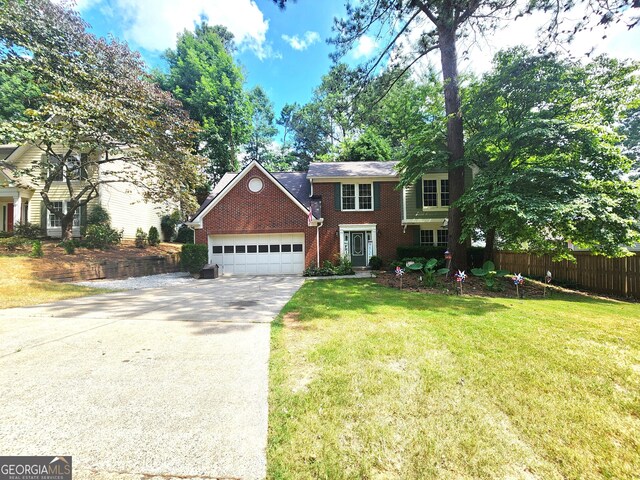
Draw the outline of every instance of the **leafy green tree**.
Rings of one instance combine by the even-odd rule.
[[[635,162],[634,169],[637,175],[640,168],[640,106],[635,106],[635,105],[626,112],[626,115],[622,122],[621,132],[625,137],[622,143],[625,154]],[[636,103],[640,104],[640,100]]]
[[[232,57],[232,34],[220,26],[210,26],[204,23],[195,27],[195,32],[185,31],[179,35],[175,50],[168,50],[165,54],[169,67],[168,74],[160,76],[161,85],[175,95],[183,104],[189,113],[190,117],[201,125],[202,130],[195,145],[198,152],[208,158],[207,174],[213,183],[220,179],[227,171],[238,171],[237,150],[248,141],[251,130],[251,106],[243,86],[244,79],[241,70]]]
[[[373,129],[368,128],[355,140],[348,139],[343,142],[338,160],[343,161],[386,161],[391,160],[392,153],[391,148],[387,140],[379,135]]]
[[[331,124],[327,122],[322,110],[321,105],[317,102],[310,102],[297,110],[293,113],[291,121],[291,129],[294,133],[293,148],[293,155],[296,157],[295,168],[302,171],[308,168],[309,163],[322,156],[328,154],[332,145],[330,138]]]
[[[278,131],[274,123],[275,116],[273,108],[273,104],[269,99],[265,91],[259,85],[248,92],[248,97],[252,110],[252,130],[245,148],[247,161],[251,161],[255,160],[264,163],[268,161],[272,161],[275,155],[270,148],[273,141]]]
[[[37,108],[42,100],[43,95],[43,91],[41,86],[37,84],[30,71],[21,63],[2,61],[2,54],[0,54],[0,120],[14,120],[19,119],[24,120],[27,118],[25,112],[28,109]]]
[[[42,160],[24,168],[17,173],[42,185],[41,196],[47,209],[61,221],[63,239],[70,239],[74,213],[98,196],[101,186],[125,182],[138,188],[149,201],[179,200],[186,209],[196,207],[189,188],[200,180],[199,173],[204,161],[190,152],[198,127],[170,94],[159,89],[146,72],[146,66],[138,54],[130,51],[126,44],[96,37],[87,32],[87,25],[75,10],[47,0],[4,1],[0,14],[0,47],[4,63],[13,71],[24,69],[37,84],[48,86],[43,99],[27,116],[26,120],[12,119],[0,122],[0,136],[18,144],[31,143],[42,151]],[[56,210],[49,197],[54,181],[58,185],[61,178],[70,198],[65,213]]]
[[[292,130],[293,121],[295,113],[299,110],[300,106],[295,102],[292,104],[288,103],[284,105],[276,122],[279,125],[283,128],[282,145],[283,153],[289,148],[288,137]]]
[[[621,136],[615,131],[628,105],[638,98],[637,64],[621,62],[601,57],[584,67],[550,55],[533,55],[523,49],[513,49],[496,55],[494,70],[470,86],[465,101],[467,116],[466,156],[480,168],[473,185],[459,201],[465,216],[465,231],[467,236],[479,233],[486,239],[489,255],[495,243],[506,248],[552,254],[557,258],[574,258],[567,246],[568,241],[604,255],[617,256],[626,254],[625,245],[631,245],[639,240],[638,226],[640,193],[636,183],[625,179],[631,168],[631,160],[624,156],[619,145]]]
[[[337,46],[333,57],[336,61],[344,56],[366,35],[388,40],[381,43],[377,56],[359,68],[361,84],[365,84],[377,71],[385,58],[398,74],[389,83],[387,91],[421,59],[434,51],[439,51],[442,76],[446,125],[450,198],[452,205],[449,211],[449,249],[452,253],[455,266],[464,268],[466,261],[466,246],[463,241],[463,214],[456,203],[465,191],[464,137],[458,69],[458,39],[472,35],[487,35],[499,25],[501,19],[506,20],[520,4],[524,6],[518,10],[518,15],[529,14],[537,10],[551,13],[547,29],[552,39],[562,33],[560,26],[564,15],[576,9],[591,9],[596,15],[579,14],[585,18],[575,26],[574,31],[587,28],[590,23],[612,24],[629,6],[628,0],[616,0],[612,2],[604,0],[536,0],[522,4],[512,0],[363,0],[353,4],[348,3],[346,18],[335,19],[334,26],[336,37],[330,41]],[[415,179],[410,171],[405,171],[402,180],[404,184],[412,183]],[[283,9],[287,0],[274,0]],[[418,172],[420,168],[412,168],[411,172]],[[638,7],[637,2],[633,2],[632,7]]]

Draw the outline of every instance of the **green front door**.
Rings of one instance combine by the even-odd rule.
[[[365,267],[367,265],[366,258],[366,249],[365,232],[350,232],[350,243],[351,261],[353,266],[361,267]]]

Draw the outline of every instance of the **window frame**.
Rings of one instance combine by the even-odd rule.
[[[46,224],[47,230],[52,229],[61,229],[61,221],[59,225],[52,225],[52,220],[55,220],[56,224],[59,221],[48,208],[46,209],[47,219]],[[81,227],[82,215],[82,210],[86,206],[79,206],[74,213],[74,216],[72,220],[72,227],[73,229]],[[66,214],[68,210],[68,200],[53,200],[52,203],[61,203],[61,213]]]
[[[370,211],[374,211],[374,182],[364,181],[349,181],[349,182],[340,182],[340,211],[347,212]],[[352,209],[344,207],[344,198],[345,200],[344,189],[344,185],[354,186],[354,196],[349,196],[345,198],[354,198],[354,204],[355,208]],[[369,208],[360,208],[360,189],[362,185],[368,185],[370,189],[370,195],[361,197],[364,198],[369,198],[371,207]]]
[[[448,172],[442,174],[431,174],[422,176],[422,197],[421,199],[422,209],[427,211],[440,210],[448,210],[450,206],[450,182],[448,185],[447,193],[449,197],[449,203],[443,206],[442,197],[443,192],[442,185],[443,180],[449,182]],[[436,205],[425,205],[425,196],[426,192],[425,183],[428,181],[436,181],[436,190],[435,194],[436,200]]]
[[[54,178],[51,182],[66,182],[67,180],[72,181],[82,181],[86,180],[86,174],[83,174],[83,166],[86,171],[86,161],[84,166],[83,163],[83,153],[72,153],[67,158],[67,162],[68,166],[62,168],[59,175]],[[55,160],[56,164],[60,159],[53,155],[49,155],[47,170],[47,176],[52,175],[52,167]],[[72,172],[76,172],[70,177],[68,176],[69,168],[71,162],[75,163],[75,168],[71,169]]]
[[[448,228],[446,229],[442,228],[436,230],[435,241],[435,246],[438,247],[447,247],[448,243]],[[444,242],[440,242],[440,238],[439,238],[441,233],[446,233],[446,241]]]
[[[434,246],[436,242],[435,241],[436,236],[433,229],[420,229],[420,245],[423,246]],[[432,241],[428,242],[423,241],[423,232],[429,232],[431,235],[431,240]]]
[[[446,237],[448,243],[448,228],[420,228],[420,232],[419,245],[422,246],[443,247],[447,247],[447,243],[442,243],[439,240],[439,236],[442,235],[442,232],[446,232]],[[423,242],[423,232],[431,232],[432,242],[428,243]]]

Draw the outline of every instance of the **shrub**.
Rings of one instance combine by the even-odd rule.
[[[17,249],[27,246],[28,240],[22,237],[16,236],[12,236],[6,238],[0,239],[0,248],[3,248],[11,252],[16,251]]]
[[[383,267],[383,262],[381,258],[377,256],[372,256],[369,261],[369,266],[370,266],[372,270],[379,270]]]
[[[313,261],[303,272],[303,276],[330,276],[334,275],[334,271],[333,266],[328,260],[323,263],[323,267],[318,268]]]
[[[500,284],[496,284],[495,277],[503,277],[511,272],[507,270],[496,270],[495,264],[491,260],[484,263],[482,268],[472,268],[471,273],[475,276],[484,277],[486,287],[490,290],[500,290],[501,287]]]
[[[105,209],[100,205],[95,205],[89,213],[87,220],[87,225],[102,225],[111,226],[111,221],[110,216],[106,209]]]
[[[183,269],[191,273],[197,273],[208,263],[208,249],[207,245],[199,244],[186,244],[182,246],[181,258],[181,262]]]
[[[183,224],[178,230],[177,236],[176,236],[175,240],[177,243],[190,244],[194,244],[194,232],[190,228]]]
[[[44,256],[44,253],[42,247],[42,242],[39,240],[34,240],[32,243],[32,249],[30,255],[31,257],[36,258],[40,258]]]
[[[402,259],[417,257],[426,258],[435,258],[439,261],[444,258],[444,252],[448,249],[445,247],[439,247],[420,245],[414,245],[412,246],[403,246],[397,247],[397,258]],[[469,247],[467,250],[467,261],[469,268],[480,267],[484,264],[484,247]]]
[[[413,245],[411,246],[401,246],[397,247],[397,256],[399,259],[415,257],[430,258],[435,258],[437,259],[444,258],[444,252],[448,249],[445,247],[439,247],[423,245]]]
[[[42,229],[38,226],[28,222],[23,223],[15,224],[14,233],[15,235],[21,237],[34,240],[35,239],[43,237],[43,233]]]
[[[434,287],[436,284],[436,275],[444,275],[449,273],[449,268],[444,268],[436,269],[438,262],[436,258],[432,258],[424,262],[412,262],[408,261],[406,268],[415,272],[421,272],[424,285],[428,287]]]
[[[148,243],[147,235],[141,228],[137,228],[135,236],[135,246],[142,249],[146,248],[146,247]]]
[[[172,241],[176,233],[176,228],[180,221],[180,211],[176,210],[169,215],[164,215],[161,219],[161,229],[163,236],[164,240],[168,242]]]
[[[352,275],[355,273],[352,267],[352,263],[348,256],[344,256],[340,257],[338,255],[337,263],[333,271],[335,275]]]
[[[148,242],[150,246],[155,246],[159,245],[160,241],[160,238],[158,230],[155,226],[151,226],[149,230],[148,237]]]
[[[122,232],[111,228],[110,226],[103,224],[92,224],[87,227],[86,235],[84,239],[84,245],[88,248],[105,250],[120,243],[122,238]]]
[[[60,246],[64,249],[65,253],[70,255],[75,253],[76,245],[77,247],[77,242],[74,240],[67,240],[60,242]]]

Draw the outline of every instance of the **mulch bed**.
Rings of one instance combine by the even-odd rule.
[[[375,272],[375,281],[379,284],[408,291],[435,294],[449,294],[454,295],[458,294],[458,284],[454,277],[438,276],[436,287],[425,287],[420,280],[420,275],[412,272],[405,273],[402,277],[402,281],[392,272],[382,272]],[[483,278],[468,275],[463,285],[463,295],[503,298],[517,298],[515,286],[510,278],[495,278],[496,289],[492,290],[487,289]],[[544,298],[544,284],[525,279],[525,284],[518,287],[521,294],[524,298]],[[547,296],[551,291],[547,289]]]
[[[44,240],[42,244],[44,255],[42,258],[36,259],[38,263],[44,266],[49,263],[55,264],[60,262],[69,263],[81,263],[98,262],[102,260],[121,260],[152,256],[162,256],[179,252],[182,246],[181,244],[175,244],[163,243],[154,247],[149,246],[143,249],[136,248],[133,241],[124,241],[120,244],[108,250],[94,250],[83,248],[76,248],[75,254],[66,254],[63,248],[59,246],[59,240]],[[31,251],[31,245],[12,252],[6,251],[0,251],[0,254],[8,256],[23,256],[28,255]]]

